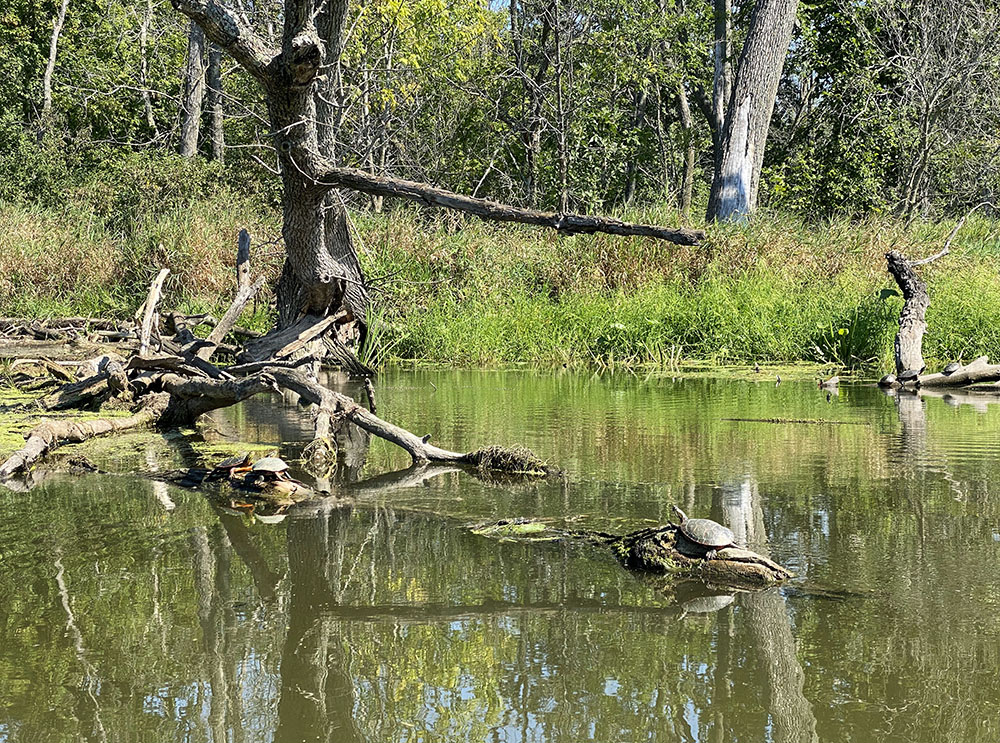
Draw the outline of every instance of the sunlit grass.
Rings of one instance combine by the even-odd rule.
[[[375,287],[369,360],[413,359],[465,365],[500,365],[516,363],[671,366],[697,359],[719,364],[820,362],[851,368],[888,367],[901,298],[893,293],[883,254],[894,248],[915,259],[938,251],[955,223],[906,225],[892,220],[842,221],[816,225],[764,212],[748,226],[710,226],[705,244],[691,248],[649,239],[602,235],[564,236],[531,227],[491,224],[404,206],[383,214],[352,213],[360,257]],[[82,315],[131,316],[159,266],[171,268],[164,305],[192,312],[222,312],[236,289],[233,261],[237,231],[244,226],[253,234],[252,270],[266,273],[273,287],[282,259],[279,211],[221,187],[207,198],[186,198],[161,183],[154,186],[158,201],[133,185],[128,199],[105,190],[75,192],[62,208],[0,204],[0,314],[29,316]],[[996,222],[976,215],[960,231],[950,255],[921,269],[932,295],[924,353],[932,363],[984,354],[1000,359],[1000,233]],[[247,311],[243,322],[261,331],[272,322],[271,295],[265,294]],[[616,215],[633,221],[678,224],[674,210],[652,207]]]

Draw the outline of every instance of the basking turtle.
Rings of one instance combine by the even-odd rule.
[[[205,479],[210,481],[227,478],[232,478],[238,471],[250,470],[251,454],[247,452],[226,459],[216,465],[209,473]]]
[[[707,550],[704,556],[707,561],[714,558],[719,550],[729,547],[735,546],[735,534],[728,528],[712,520],[699,518],[689,519],[681,509],[674,505],[673,510],[680,519],[679,529],[686,539],[693,544]]]
[[[840,381],[839,375],[836,375],[826,380],[818,380],[818,386],[820,389],[827,388],[836,388]]]
[[[254,479],[262,479],[275,481],[290,480],[290,476],[287,474],[288,466],[283,460],[278,457],[265,457],[255,461],[251,469],[251,474]]]
[[[901,372],[898,376],[898,381],[902,384],[906,384],[912,382],[917,381],[921,372],[914,369],[908,369]]]
[[[957,362],[951,362],[944,367],[942,371],[943,375],[950,375],[952,374],[961,368],[961,364]]]
[[[894,374],[888,373],[881,378],[877,384],[881,387],[890,387],[896,384],[897,378]]]

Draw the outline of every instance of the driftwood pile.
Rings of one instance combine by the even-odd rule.
[[[263,279],[250,283],[248,235],[242,232],[237,260],[238,290],[223,318],[172,312],[162,316],[157,311],[169,270],[160,269],[133,321],[121,322],[80,317],[43,320],[0,318],[0,358],[11,360],[8,375],[24,389],[38,390],[40,386],[57,381],[59,386],[37,402],[44,411],[126,409],[132,414],[82,421],[63,418],[44,420],[26,434],[26,444],[0,465],[0,481],[26,470],[47,453],[62,444],[142,426],[168,427],[193,424],[201,415],[262,393],[290,391],[315,409],[315,440],[308,448],[315,461],[333,456],[332,429],[345,420],[406,450],[414,462],[447,462],[546,474],[545,464],[529,452],[491,447],[468,453],[454,452],[428,444],[429,436],[418,436],[376,417],[371,370],[357,359],[346,342],[356,324],[348,311],[324,317],[304,316],[291,326],[265,335],[237,327],[237,319],[263,286]],[[328,389],[317,381],[321,364],[331,361],[351,374],[365,378],[370,410],[358,405],[352,398]],[[45,380],[23,373],[28,366],[43,371]],[[193,332],[201,325],[211,328],[206,338],[197,337]],[[227,337],[243,340],[241,348],[225,344]],[[216,354],[233,360],[229,365],[214,362]]]

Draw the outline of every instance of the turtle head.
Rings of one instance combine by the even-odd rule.
[[[676,505],[672,505],[672,510],[680,520],[682,524],[689,519],[684,512]]]

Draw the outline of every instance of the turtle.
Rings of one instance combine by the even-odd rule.
[[[734,533],[726,527],[712,520],[699,518],[690,519],[680,508],[674,505],[672,509],[681,520],[679,528],[684,537],[690,542],[698,547],[706,549],[705,559],[710,560],[714,558],[719,550],[729,547],[736,546]]]
[[[914,369],[908,369],[901,372],[900,373],[897,378],[901,384],[906,384],[912,382],[917,381],[921,372]]]
[[[259,479],[274,481],[291,480],[290,476],[287,474],[288,466],[283,460],[278,457],[265,457],[258,460],[252,465],[250,477],[255,481]]]
[[[888,373],[881,378],[877,384],[881,387],[890,387],[896,384],[897,378],[894,374]]]
[[[207,475],[206,480],[216,480],[226,478],[231,478],[238,471],[250,469],[251,456],[249,452],[230,457],[217,464]]]
[[[837,387],[840,381],[839,375],[836,375],[826,380],[818,380],[818,386],[820,389],[827,388],[833,388]]]
[[[950,375],[952,374],[961,368],[961,364],[957,362],[951,362],[944,367],[942,371],[943,375]]]

